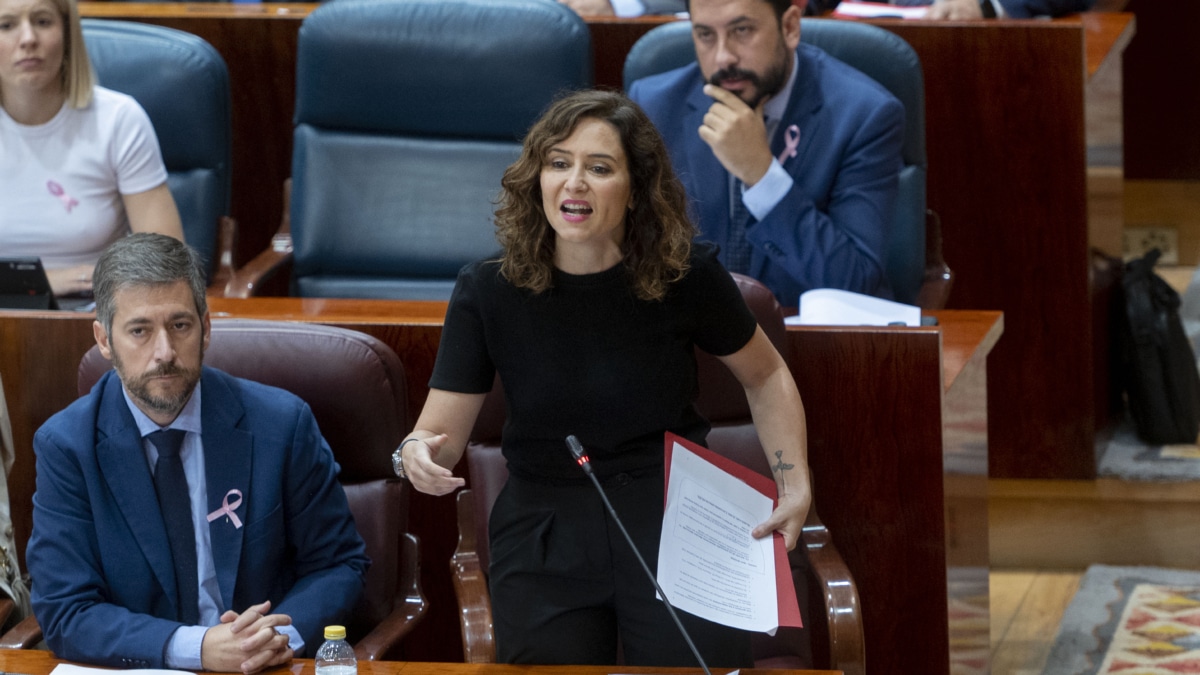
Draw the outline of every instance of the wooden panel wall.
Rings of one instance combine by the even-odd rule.
[[[953,28],[896,22],[880,23],[914,45],[925,67],[927,139],[929,161],[928,206],[942,216],[945,258],[957,275],[950,301],[952,307],[1004,311],[1006,337],[991,355],[988,375],[990,475],[1013,478],[1089,478],[1094,476],[1093,332],[1089,288],[1083,88],[1085,70],[1083,32],[1079,24],[1025,21],[960,25]]]
[[[1137,180],[1181,180],[1200,181],[1200,87],[1195,84],[1200,70],[1200,53],[1194,43],[1200,23],[1200,4],[1191,0],[1130,0],[1127,9],[1137,15],[1138,31],[1125,53],[1123,76],[1124,131],[1124,169],[1127,178]]]

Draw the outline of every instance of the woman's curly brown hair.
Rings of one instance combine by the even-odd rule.
[[[609,91],[588,90],[571,93],[555,100],[527,134],[520,158],[505,171],[495,219],[497,238],[504,249],[500,271],[511,284],[539,293],[551,287],[555,236],[543,208],[540,175],[551,148],[569,136],[584,117],[607,121],[618,131],[627,160],[631,181],[632,208],[627,215],[622,249],[624,266],[629,270],[637,297],[649,301],[664,299],[670,284],[682,278],[688,270],[694,228],[686,214],[685,190],[674,174],[666,148],[657,130],[642,110],[624,95]]]

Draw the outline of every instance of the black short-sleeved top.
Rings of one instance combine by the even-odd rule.
[[[673,284],[662,302],[637,299],[623,264],[597,274],[573,275],[555,270],[552,288],[540,294],[515,287],[502,277],[498,260],[479,261],[462,268],[451,298],[430,387],[462,393],[488,393],[498,372],[505,391],[507,415],[501,444],[511,472],[528,479],[552,482],[573,482],[585,479],[566,448],[564,437],[574,433],[588,450],[597,474],[602,477],[624,472],[640,472],[663,465],[663,433],[668,430],[702,444],[710,427],[696,409],[697,377],[693,346],[718,356],[735,353],[749,342],[758,325],[729,274],[716,260],[715,248],[695,244],[686,277]]]

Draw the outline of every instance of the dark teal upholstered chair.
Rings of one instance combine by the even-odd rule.
[[[941,229],[937,216],[926,209],[926,178],[925,125],[923,71],[918,56],[910,45],[893,33],[871,25],[847,21],[804,18],[801,23],[801,41],[820,48],[879,82],[901,101],[906,111],[905,139],[902,152],[903,161],[886,259],[886,274],[896,300],[932,309],[944,307],[954,276],[941,258]],[[687,65],[695,61],[690,22],[682,21],[662,25],[650,31],[637,41],[628,54],[623,74],[625,88],[644,77]]]
[[[342,0],[318,7],[304,22],[299,35],[290,224],[294,253],[292,292],[303,296],[420,299],[448,299],[459,269],[466,263],[497,252],[492,216],[503,170],[518,157],[524,133],[558,92],[592,86],[591,41],[586,24],[567,7],[543,0]]]
[[[191,33],[149,24],[112,20],[82,19],[82,27],[88,53],[100,85],[132,96],[146,111],[154,127],[168,172],[168,186],[179,209],[186,241],[199,252],[208,265],[209,277],[212,281],[218,262],[218,236],[221,220],[229,215],[231,186],[231,111],[229,75],[224,60],[210,44]]]

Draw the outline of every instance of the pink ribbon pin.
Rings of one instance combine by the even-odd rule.
[[[47,182],[48,191],[54,196],[60,199],[63,203],[69,214],[73,208],[79,204],[79,202],[66,193],[63,187],[55,181],[51,180]]]
[[[243,526],[241,521],[234,511],[242,505],[242,491],[235,489],[231,489],[225,495],[223,501],[222,506],[208,515],[206,520],[210,523],[223,516],[228,516],[236,529],[240,529]],[[229,500],[231,496],[236,496],[236,501],[231,504]]]
[[[797,156],[800,139],[800,131],[798,125],[792,124],[787,127],[785,131],[785,142],[786,146],[777,159],[781,165],[789,158]]]

